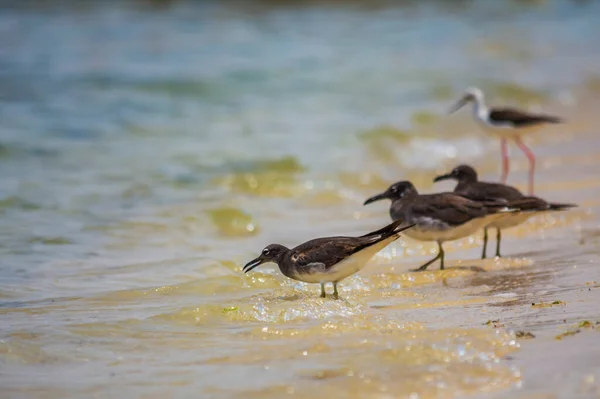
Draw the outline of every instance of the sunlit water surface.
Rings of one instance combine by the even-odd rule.
[[[142,6],[141,3],[99,3],[91,6],[5,9],[0,14],[0,383],[5,394],[37,397],[191,397],[283,398],[291,393],[299,397],[411,398],[450,397],[505,389],[520,383],[520,371],[506,364],[502,358],[519,349],[514,332],[473,323],[473,315],[512,299],[535,284],[548,284],[553,275],[521,271],[532,266],[535,253],[524,249],[547,237],[535,229],[570,231],[586,210],[532,221],[511,235],[532,241],[523,247],[524,255],[513,259],[475,261],[499,279],[488,281],[470,267],[410,274],[407,270],[434,253],[435,245],[400,240],[381,253],[364,272],[341,283],[341,301],[318,297],[318,288],[285,279],[271,265],[244,276],[239,267],[272,241],[292,246],[319,235],[362,234],[389,221],[384,204],[362,208],[362,201],[397,179],[410,179],[427,191],[434,189],[430,178],[461,161],[477,162],[483,173],[497,173],[496,142],[480,134],[466,111],[450,118],[446,110],[466,86],[478,85],[490,93],[493,100],[576,115],[578,100],[600,90],[595,72],[600,64],[600,5],[595,2],[408,2],[403,6],[220,6],[216,3],[178,4],[164,9]],[[557,182],[546,182],[547,195],[570,183],[580,191],[598,186],[597,177],[577,185],[567,175]],[[447,245],[450,258],[461,258],[457,250],[473,249],[481,242],[478,236]],[[582,159],[576,152],[568,161],[581,166],[598,165],[598,153]],[[539,165],[540,173],[562,163],[556,156]],[[568,132],[590,127],[575,117]],[[570,243],[555,236],[549,242],[568,247]],[[514,165],[515,174],[526,169],[520,158]]]

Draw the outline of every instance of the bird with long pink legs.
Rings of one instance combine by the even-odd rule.
[[[528,192],[532,196],[534,191],[535,156],[522,140],[522,136],[526,135],[538,130],[547,124],[552,124],[561,123],[562,121],[559,117],[541,114],[534,114],[510,108],[488,108],[484,101],[484,95],[482,91],[474,86],[466,90],[463,96],[450,108],[450,113],[454,113],[464,106],[469,103],[473,103],[473,115],[475,119],[483,128],[489,134],[499,137],[501,141],[502,167],[502,172],[501,179],[502,183],[506,183],[509,172],[508,140],[513,140],[529,160]]]

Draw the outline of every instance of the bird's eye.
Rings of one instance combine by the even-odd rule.
[[[389,190],[393,193],[397,193],[398,192],[398,188],[397,187],[393,187]]]
[[[270,251],[268,248],[264,248],[266,249],[263,249],[262,254],[265,255],[269,255]]]

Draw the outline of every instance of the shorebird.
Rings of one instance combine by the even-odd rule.
[[[536,131],[547,124],[552,124],[561,123],[562,121],[559,117],[541,114],[534,114],[510,108],[489,108],[485,105],[483,92],[475,86],[466,90],[462,98],[455,103],[450,109],[450,113],[454,113],[470,102],[473,103],[473,114],[475,119],[483,128],[488,133],[500,137],[501,143],[502,165],[502,172],[501,179],[502,183],[506,183],[509,171],[508,139],[512,139],[523,152],[528,159],[529,163],[529,177],[528,182],[529,194],[533,196],[534,188],[535,154],[526,146],[522,140],[522,136]]]
[[[416,226],[404,233],[408,236],[420,241],[434,241],[438,243],[439,251],[436,257],[419,267],[416,271],[425,271],[429,265],[440,259],[440,269],[444,269],[444,256],[443,243],[469,236],[490,223],[501,218],[514,210],[506,206],[504,202],[489,201],[485,202],[474,201],[460,195],[451,192],[424,195],[420,195],[412,183],[408,181],[402,181],[392,185],[384,192],[365,200],[364,205],[384,199],[390,199],[392,203],[389,212],[392,220],[403,220]]]
[[[506,201],[509,207],[515,207],[520,208],[521,212],[509,215],[499,220],[493,222],[484,228],[484,238],[482,259],[486,259],[486,253],[488,238],[488,228],[496,228],[497,232],[496,239],[496,257],[500,257],[501,233],[503,229],[517,226],[529,219],[529,218],[542,212],[564,210],[578,206],[573,204],[550,203],[538,197],[528,196],[523,195],[518,189],[504,184],[479,181],[477,173],[474,168],[468,165],[460,165],[455,168],[448,174],[437,176],[434,180],[434,182],[451,179],[458,182],[453,192],[460,194],[477,201],[502,200]]]
[[[359,237],[346,237],[342,236],[319,238],[311,240],[291,249],[279,244],[272,244],[265,247],[257,258],[247,263],[243,268],[245,274],[263,263],[270,262],[276,263],[283,274],[292,279],[308,283],[321,283],[321,297],[325,297],[325,283],[332,282],[334,287],[333,298],[338,299],[337,285],[340,281],[361,270],[374,255],[392,242],[399,238],[399,233],[413,226],[402,220],[398,220],[378,230]]]

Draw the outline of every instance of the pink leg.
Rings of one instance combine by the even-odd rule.
[[[509,171],[509,160],[508,153],[507,140],[504,138],[502,138],[501,141],[502,164],[502,170],[501,181],[502,183],[506,183]]]
[[[515,142],[524,153],[528,159],[530,164],[529,173],[529,195],[533,195],[534,191],[534,182],[535,160],[535,156],[531,150],[524,144],[519,136],[515,137]]]

